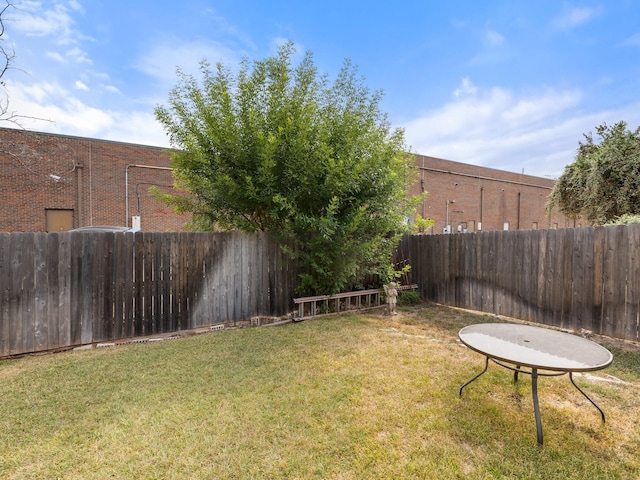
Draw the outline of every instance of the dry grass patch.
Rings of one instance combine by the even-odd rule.
[[[277,478],[320,479],[529,478],[533,479],[636,478],[640,476],[639,390],[638,353],[631,349],[601,375],[613,374],[627,381],[619,384],[577,379],[606,411],[607,423],[603,425],[596,410],[572,387],[567,377],[540,379],[539,390],[546,446],[537,447],[528,377],[513,386],[509,372],[494,365],[459,398],[458,387],[484,366],[482,357],[461,346],[456,333],[463,325],[488,321],[492,318],[433,305],[419,305],[391,318],[378,313],[329,317],[278,327],[227,331],[166,342],[60,354],[0,362],[0,376],[3,386],[0,407],[0,478],[96,478]]]

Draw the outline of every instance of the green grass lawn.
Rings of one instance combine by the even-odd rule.
[[[511,372],[494,365],[458,398],[458,387],[483,367],[484,358],[460,345],[456,333],[463,325],[489,321],[493,318],[432,305],[404,308],[396,317],[383,316],[381,311],[328,317],[277,327],[231,330],[168,341],[28,357],[0,362],[0,478],[7,479],[418,479],[640,479],[640,352],[614,348],[614,365],[594,375],[605,379],[612,374],[626,383],[595,381],[578,376],[576,380],[608,414],[604,425],[598,413],[565,377],[540,378],[539,393],[546,445],[537,446],[529,377],[524,375],[514,386]]]

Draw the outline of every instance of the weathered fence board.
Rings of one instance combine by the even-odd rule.
[[[640,299],[638,298],[640,290],[640,229],[634,228],[628,231],[629,239],[628,276],[625,291],[625,305],[624,318],[635,319],[635,323],[632,321],[625,322],[626,330],[625,328],[624,338],[632,338],[637,333],[638,325],[640,321]]]
[[[629,226],[597,227],[572,229],[523,231],[497,231],[447,235],[409,236],[404,237],[400,248],[409,255],[413,281],[419,285],[424,297],[440,303],[508,316],[573,330],[585,329],[599,334],[640,342],[640,225]]]
[[[75,303],[75,299],[72,294],[71,281],[71,244],[69,236],[55,236],[50,236],[49,251],[56,250],[57,243],[58,263],[58,267],[57,286],[58,290],[57,307],[57,316],[51,321],[58,324],[58,331],[57,342],[55,336],[50,344],[50,349],[55,345],[71,345],[71,323],[69,319],[72,318],[72,311],[77,313],[77,309],[72,308]]]
[[[10,255],[10,236],[7,232],[0,234],[0,355],[8,355],[10,351],[10,313],[9,309],[10,301],[9,295],[11,294],[11,263],[12,259]]]
[[[47,290],[48,284],[46,254],[47,256],[46,239],[46,233],[35,233],[34,244],[35,244],[34,255],[34,302],[33,319],[34,351],[45,351],[48,347],[48,339],[47,332],[48,328],[47,313],[47,301],[48,297]]]
[[[265,315],[274,316],[290,312],[293,308],[293,293],[299,282],[295,264],[289,262],[275,240],[266,234],[216,233],[153,233],[115,234],[108,232],[57,233],[0,233],[0,357],[102,342],[109,342],[132,337],[166,333],[220,323],[247,321],[253,316]]]
[[[609,229],[611,234],[607,236],[608,240],[605,261],[606,275],[607,283],[605,289],[605,293],[607,300],[605,303],[605,313],[604,317],[605,329],[603,333],[610,336],[624,338],[624,334],[627,329],[625,323],[616,320],[624,317],[625,303],[625,291],[627,286],[629,249],[628,234],[629,229],[623,226],[616,226]]]
[[[11,291],[9,297],[9,317],[11,321],[10,340],[10,354],[18,352],[23,348],[28,348],[28,339],[24,339],[23,324],[23,315],[25,308],[23,308],[26,299],[23,284],[23,270],[21,267],[23,260],[28,263],[28,257],[25,253],[22,244],[25,240],[28,234],[21,234],[18,236],[14,237],[10,245],[12,256],[10,275],[12,282],[10,286]]]

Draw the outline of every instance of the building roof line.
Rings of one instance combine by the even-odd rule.
[[[418,168],[421,170],[425,170],[440,173],[455,175],[466,177],[474,178],[483,180],[494,181],[524,186],[539,188],[550,190],[553,188],[549,186],[535,184],[518,181],[478,175],[459,172],[448,170],[440,169],[429,167],[419,166]]]

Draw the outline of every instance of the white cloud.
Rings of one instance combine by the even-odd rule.
[[[67,51],[65,55],[72,60],[77,63],[84,63],[91,64],[92,62],[88,57],[85,51],[76,46]]]
[[[237,64],[240,60],[237,53],[230,48],[217,42],[188,42],[180,43],[177,39],[172,42],[158,44],[142,55],[135,63],[135,67],[140,71],[160,81],[162,85],[173,85],[176,81],[176,67],[180,67],[185,73],[195,74],[198,70],[199,64],[205,58],[212,66],[219,61],[227,65]]]
[[[85,51],[76,46],[66,51],[63,56],[60,52],[46,52],[45,56],[59,63],[64,64],[68,64],[70,60],[75,63],[93,64],[91,60],[87,55]]]
[[[495,31],[491,30],[490,30],[486,32],[486,42],[491,46],[499,46],[503,44],[505,39],[502,35]]]
[[[146,145],[165,147],[169,147],[169,139],[153,113],[148,111],[134,111],[132,112],[115,112],[113,116],[115,121],[109,130],[107,130],[101,138],[107,138],[120,141]]]
[[[557,92],[551,90],[542,93],[532,98],[524,98],[514,101],[504,113],[503,118],[508,122],[515,122],[522,123],[526,122],[530,124],[534,122],[547,120],[552,116],[566,111],[578,105],[582,98],[581,94],[577,91],[568,90]]]
[[[52,122],[63,132],[66,125],[75,129],[80,128],[96,130],[104,127],[107,122],[108,115],[98,109],[85,105],[76,98],[67,90],[55,82],[42,82],[29,85],[13,85],[11,89],[11,103],[17,107],[18,114],[36,119],[42,119]],[[47,127],[46,123],[35,120],[27,127],[39,129],[41,125]]]
[[[112,110],[97,108],[83,103],[71,92],[54,82],[44,82],[36,84],[12,86],[10,98],[10,111],[14,110],[23,117],[22,127],[39,131],[93,138],[97,138],[159,146],[168,146],[168,140],[160,124],[156,121],[151,106],[146,110]],[[76,82],[76,88],[82,89],[83,82]]]
[[[596,16],[597,12],[595,9],[584,7],[576,7],[572,8],[566,8],[563,12],[553,19],[552,24],[555,28],[562,30],[567,30],[575,28],[588,22]]]
[[[208,38],[214,38],[223,39],[230,44],[234,44],[238,45],[238,49],[247,48],[254,51],[256,47],[251,35],[239,28],[233,23],[223,16],[217,13],[215,9],[208,6],[202,10],[202,15],[210,25],[211,34]],[[240,45],[245,46],[240,48]]]
[[[11,87],[11,98],[17,100],[17,103],[36,104],[43,103],[47,97],[54,95],[57,91],[63,91],[60,86],[55,83],[45,81],[37,84],[26,85],[12,84]],[[26,115],[31,115],[31,113],[27,111]]]
[[[73,29],[75,22],[70,14],[69,10],[65,5],[57,4],[52,8],[47,9],[43,7],[42,2],[32,1],[25,1],[20,3],[15,15],[15,22],[11,23],[13,28],[30,36],[55,36],[58,43],[65,44],[72,43],[76,35]]]
[[[640,33],[637,33],[625,39],[620,45],[625,46],[640,47]]]
[[[527,96],[519,96],[508,90],[496,87],[484,94],[462,97],[404,124],[406,141],[415,152],[465,163],[488,166],[509,171],[520,172],[524,169],[526,173],[539,176],[559,176],[566,165],[573,162],[578,144],[582,139],[582,134],[591,131],[603,122],[611,123],[624,119],[632,126],[640,122],[639,104],[629,105],[623,109],[586,113],[580,111],[582,96],[580,92],[573,90],[546,90]]]
[[[458,98],[471,95],[475,95],[477,92],[477,88],[471,81],[468,77],[462,78],[461,86],[455,90],[454,89],[453,95]]]
[[[83,13],[84,9],[82,6],[78,1],[74,0],[68,0],[68,4],[73,10],[82,11]]]
[[[496,31],[491,29],[484,32],[480,42],[478,52],[468,61],[468,65],[474,67],[495,66],[508,60],[511,55],[511,50],[503,35]]]
[[[44,55],[49,58],[52,59],[57,62],[62,63],[66,63],[65,59],[60,53],[56,52],[48,52]]]
[[[29,59],[29,71],[30,75],[38,76],[47,75],[47,77],[55,76],[56,72],[51,70],[51,63],[41,63],[42,59],[52,60],[62,65],[79,64],[93,64],[82,44],[91,39],[76,28],[75,15],[83,10],[77,1],[55,1],[53,6],[44,5],[51,2],[24,0],[17,3],[13,13],[16,16],[11,18],[12,38],[18,51],[33,52],[33,58]],[[46,68],[46,73],[40,71]]]

